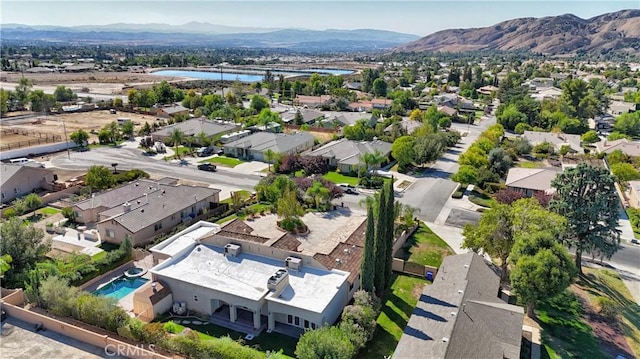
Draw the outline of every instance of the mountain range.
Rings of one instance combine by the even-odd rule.
[[[346,30],[329,29],[325,30],[283,29],[236,27],[194,22],[182,25],[152,24],[121,24],[65,27],[55,26],[33,26],[18,24],[3,24],[0,29],[0,37],[6,42],[36,42],[63,43],[82,45],[114,44],[125,45],[185,46],[184,44],[216,47],[279,48],[301,51],[374,51],[385,50],[420,38],[415,35],[389,31],[368,29]]]
[[[583,19],[571,14],[538,18],[521,18],[505,21],[489,27],[479,28],[443,30],[424,37],[416,41],[399,46],[393,51],[404,52],[459,52],[481,50],[493,50],[510,51],[519,50],[547,54],[571,54],[580,52],[594,54],[599,54],[611,52],[623,52],[640,53],[640,10],[623,10],[617,12],[609,13],[588,19]]]

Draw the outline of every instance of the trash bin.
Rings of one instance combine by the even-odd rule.
[[[427,271],[426,275],[426,279],[430,281],[433,281],[433,272],[429,271]]]

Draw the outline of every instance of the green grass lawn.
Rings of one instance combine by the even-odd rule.
[[[422,292],[423,286],[428,283],[425,279],[406,275],[398,275],[394,274],[394,280],[391,288],[391,292],[386,297],[380,314],[377,320],[377,326],[372,339],[358,354],[356,358],[365,359],[381,359],[391,355],[395,349],[402,335],[415,306]]]
[[[52,207],[46,207],[42,208],[37,212],[46,216],[48,216],[53,215],[61,212],[60,210]]]
[[[565,292],[545,302],[539,304],[537,308],[537,313],[539,321],[542,327],[542,341],[544,348],[542,348],[543,356],[546,354],[549,358],[608,358],[601,351],[589,325],[583,318],[583,309],[578,299],[572,291],[566,290]]]
[[[235,191],[239,193],[241,199],[244,200],[245,200],[251,196],[251,192],[246,190],[238,190],[240,191]],[[230,196],[229,198],[226,199],[221,201],[221,203],[226,203],[230,205],[232,204],[232,200]]]
[[[226,167],[230,167],[232,168],[236,166],[245,162],[245,161],[235,158],[223,156],[217,156],[219,157],[215,157],[199,162],[203,163],[207,162],[221,165]]]
[[[93,261],[97,261],[107,256],[107,252],[103,250],[103,251],[100,252],[91,257],[92,262]]]
[[[444,257],[455,254],[448,244],[432,231],[424,223],[420,223],[419,227],[415,233],[407,239],[406,243],[400,250],[397,256],[408,261],[430,266],[439,267]]]
[[[264,332],[249,342],[244,339],[245,333],[241,333],[209,323],[205,325],[185,324],[187,325],[175,324],[175,327],[180,331],[187,327],[197,332],[201,340],[213,340],[227,335],[235,340],[243,339],[245,345],[250,346],[262,352],[270,351],[277,352],[282,349],[284,355],[291,358],[295,358],[295,348],[297,343],[297,339],[278,333],[268,333]]]
[[[516,167],[523,168],[531,168],[529,169],[542,168],[545,164],[541,161],[532,161],[520,160],[516,163]]]
[[[343,175],[334,171],[331,171],[324,175],[323,178],[334,183],[339,184],[345,183],[353,186],[357,186],[358,184],[358,178],[356,177]]]

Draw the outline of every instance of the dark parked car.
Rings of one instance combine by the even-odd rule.
[[[208,163],[203,163],[205,164],[200,164],[196,167],[200,170],[214,172],[216,171],[216,167],[214,164]]]

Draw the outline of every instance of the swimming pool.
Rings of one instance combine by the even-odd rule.
[[[95,295],[100,295],[113,298],[119,300],[123,298],[129,294],[133,292],[138,288],[148,282],[148,279],[142,278],[133,278],[120,277],[91,293]]]

